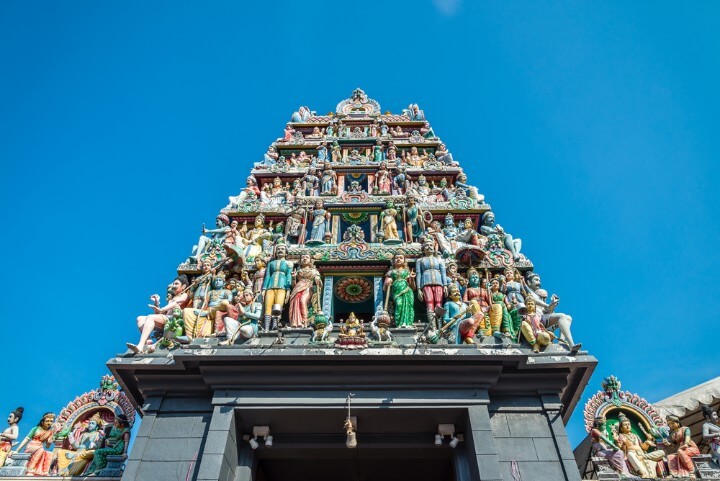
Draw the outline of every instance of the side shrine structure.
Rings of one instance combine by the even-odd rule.
[[[571,335],[572,318],[561,310],[558,297],[545,292],[532,262],[521,252],[521,241],[496,223],[494,212],[460,166],[480,159],[455,159],[415,103],[398,114],[382,113],[379,103],[358,89],[326,116],[301,106],[245,180],[243,191],[232,197],[181,264],[164,300],[153,294],[149,313],[137,317],[138,339],[129,340],[128,351],[109,360],[108,366],[143,419],[122,478],[126,480],[271,481],[296,478],[323,481],[391,480],[528,481],[581,479],[564,428],[597,362]]]

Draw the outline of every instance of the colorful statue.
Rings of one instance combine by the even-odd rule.
[[[500,281],[497,277],[490,280],[490,286],[491,304],[489,314],[490,322],[494,337],[501,338],[505,337],[516,338],[516,333],[513,328],[513,320],[510,313],[510,304],[505,295],[500,290]]]
[[[256,297],[252,289],[248,287],[244,290],[237,303],[233,306],[227,306],[228,316],[224,318],[227,335],[227,340],[220,343],[222,345],[233,345],[237,337],[247,340],[256,337],[258,330],[258,323],[262,315],[262,306],[260,302],[256,301]]]
[[[437,148],[434,153],[436,160],[441,163],[447,165],[457,165],[457,162],[454,161],[451,154],[447,149],[444,143],[441,143]]]
[[[468,245],[479,246],[481,245],[480,238],[479,234],[474,228],[473,222],[471,218],[466,218],[465,220],[457,231],[456,240],[460,243]]]
[[[398,212],[394,205],[393,201],[387,200],[386,207],[380,214],[380,221],[382,228],[383,237],[385,242],[390,241],[392,242],[400,240],[397,227],[397,220]]]
[[[331,215],[324,207],[323,200],[316,200],[315,207],[312,213],[312,225],[309,242],[314,243],[325,243],[325,234],[331,231]]]
[[[533,272],[529,272],[526,277],[526,303],[527,301],[527,296],[532,296],[537,310],[542,316],[543,322],[546,328],[553,329],[556,327],[560,330],[562,337],[570,348],[571,352],[576,352],[581,348],[581,344],[575,344],[570,329],[572,322],[572,317],[566,314],[553,312],[560,301],[559,297],[553,294],[549,303],[546,302],[548,294],[541,286],[540,276]]]
[[[269,230],[263,226],[265,217],[262,213],[256,216],[254,223],[254,228],[249,231],[247,235],[247,246],[244,253],[244,260],[246,264],[254,262],[255,257],[263,253],[265,249],[265,244],[268,243],[272,236]]]
[[[394,302],[394,318],[396,327],[409,327],[414,325],[414,302],[413,285],[416,274],[408,269],[404,254],[397,252],[393,258],[393,268],[388,271],[385,277],[386,302],[386,307],[390,295]]]
[[[201,304],[197,304],[193,307],[183,309],[184,328],[186,335],[191,338],[208,337],[212,335],[221,336],[225,335],[224,317],[228,303],[232,303],[234,293],[225,287],[225,272],[221,272],[213,277],[211,283],[212,288],[207,293]]]
[[[212,246],[220,247],[224,243],[224,239],[230,229],[229,227],[230,221],[227,215],[223,214],[219,214],[216,218],[216,229],[207,229],[203,226],[202,230],[203,234],[199,239],[198,244],[194,248],[190,259],[199,260],[201,256],[210,250]]]
[[[718,414],[709,407],[711,406],[703,405],[702,410],[705,421],[702,427],[702,435],[705,442],[709,444],[711,453],[714,461],[720,467],[720,425],[718,422]]]
[[[614,436],[618,446],[623,450],[626,458],[633,470],[635,474],[645,479],[650,479],[658,477],[662,477],[658,469],[657,464],[665,458],[665,453],[661,450],[649,451],[650,447],[655,447],[655,443],[651,440],[641,441],[639,437],[633,433],[630,420],[621,412],[619,415],[619,432]]]
[[[418,104],[410,104],[408,109],[403,109],[403,114],[408,116],[411,121],[425,121],[424,111],[419,109]]]
[[[311,258],[309,254],[303,254],[300,259],[300,263],[297,269],[293,271],[292,275],[293,281],[293,288],[290,294],[289,307],[289,321],[290,327],[303,328],[308,327],[308,306],[312,306],[315,312],[320,310],[319,294],[322,292],[322,283],[319,271],[314,266]]]
[[[327,143],[323,142],[316,148],[317,152],[317,160],[323,162],[328,160],[328,156]]]
[[[95,414],[92,418],[88,420],[85,427],[70,433],[68,437],[68,442],[71,449],[56,448],[53,452],[53,456],[54,460],[57,464],[57,474],[60,476],[81,476],[91,459],[93,459],[92,451],[99,447],[104,436],[102,429],[103,424],[99,415]]]
[[[388,312],[384,310],[378,310],[373,317],[370,328],[371,328],[371,332],[375,340],[379,342],[392,342],[392,335],[389,329],[390,328],[391,318]]]
[[[102,448],[91,451],[87,451],[88,454],[92,453],[93,457],[93,461],[87,471],[86,475],[96,474],[103,470],[108,464],[107,457],[111,455],[125,455],[129,444],[130,436],[130,424],[127,417],[123,414],[116,415],[113,427],[109,433]]]
[[[292,284],[292,274],[293,264],[286,260],[287,254],[287,248],[284,243],[280,243],[275,248],[275,254],[274,259],[270,261],[266,269],[266,274],[263,286],[265,307],[264,326],[264,331],[276,330],[283,309],[283,305],[288,301],[287,294]]]
[[[426,122],[420,130],[420,134],[426,139],[433,139],[437,138],[432,128],[429,123],[430,122]]]
[[[373,148],[373,161],[377,162],[381,162],[384,158],[383,151],[384,150],[382,141],[381,140],[377,140],[375,145]]]
[[[449,291],[448,300],[443,306],[444,314],[442,320],[442,325],[439,330],[444,336],[448,337],[449,341],[453,343],[458,343],[462,342],[459,336],[458,329],[460,321],[469,317],[468,306],[461,299],[460,292],[456,287]]]
[[[27,465],[27,474],[34,476],[48,476],[50,465],[52,458],[52,453],[44,448],[50,448],[53,440],[54,433],[52,427],[55,420],[55,415],[50,412],[46,412],[42,417],[38,424],[34,427],[30,431],[17,448],[17,452],[23,452],[31,455]]]
[[[321,195],[337,195],[337,175],[329,166],[323,173],[321,180]]]
[[[288,123],[285,128],[284,132],[283,141],[287,142],[291,141],[295,133],[295,129]]]
[[[332,142],[331,151],[331,156],[332,162],[334,162],[338,163],[342,161],[342,157],[343,157],[341,148],[337,140],[336,140]]]
[[[288,218],[285,227],[284,235],[287,242],[297,244],[304,244],[304,225],[305,209],[299,208],[294,210]]]
[[[488,336],[493,334],[490,323],[489,313],[491,305],[490,294],[489,289],[481,288],[481,279],[478,272],[474,267],[467,270],[467,287],[463,295],[463,301],[469,304],[476,303],[483,315],[484,321],[481,327],[483,335]]]
[[[381,195],[390,195],[391,193],[392,181],[391,176],[388,170],[385,162],[381,162],[379,169],[375,177],[374,193]]]
[[[535,302],[532,297],[529,297],[524,307],[525,312],[522,316],[521,326],[520,328],[523,336],[532,348],[533,352],[539,352],[550,344],[554,338],[554,335],[546,330],[542,318],[542,314],[536,310]]]
[[[670,431],[669,440],[664,441],[665,445],[676,447],[676,453],[667,455],[667,460],[668,466],[671,476],[679,478],[686,477],[694,477],[695,472],[695,468],[692,457],[700,455],[700,451],[691,437],[691,432],[689,428],[683,426],[677,416],[669,415],[666,418]]]
[[[447,293],[448,280],[446,276],[446,269],[444,260],[436,255],[434,243],[432,241],[423,243],[422,249],[423,256],[416,261],[417,279],[418,299],[424,302],[426,307],[428,320],[436,329],[438,328],[435,316],[435,309],[442,306],[445,294]]]
[[[298,110],[292,114],[291,118],[291,122],[298,123],[304,123],[313,115],[309,108],[305,106],[301,106]]]
[[[320,180],[317,174],[317,170],[310,169],[307,174],[303,177],[302,182],[302,187],[303,195],[308,196],[315,196],[319,195]]]
[[[246,202],[251,202],[257,200],[260,196],[260,191],[257,185],[257,182],[253,176],[249,176],[246,180],[246,188],[237,196],[229,196],[229,205],[231,209],[237,209]]]
[[[333,329],[333,322],[321,311],[317,311],[312,318],[312,327],[314,331],[312,338],[312,343],[325,343],[329,341],[329,336]]]
[[[154,312],[154,314],[136,317],[137,325],[141,333],[140,339],[137,344],[126,343],[126,345],[133,353],[139,353],[148,351],[152,352],[155,349],[147,343],[154,329],[162,329],[165,325],[174,309],[184,309],[189,304],[189,297],[188,290],[189,282],[186,275],[179,275],[167,289],[171,297],[166,305],[162,309],[159,305],[160,298],[158,294],[153,294],[150,298],[153,304],[147,304]]]
[[[519,306],[517,307],[521,309],[525,302],[524,297],[522,293],[523,289],[523,284],[519,281],[522,279],[517,269],[508,266],[504,271],[504,276],[503,291],[511,305],[515,303]]]
[[[268,167],[275,164],[279,157],[279,152],[278,154],[277,149],[274,145],[270,145],[267,151],[264,155],[263,164]]]
[[[480,232],[490,240],[490,245],[499,245],[509,250],[514,260],[516,261],[520,259],[521,239],[515,239],[509,234],[505,233],[501,226],[495,224],[495,217],[492,211],[484,213],[482,220],[483,225],[480,228]]]
[[[592,449],[595,456],[601,457],[607,459],[612,469],[624,477],[630,477],[626,462],[625,455],[623,451],[608,438],[606,428],[606,421],[605,417],[596,417],[593,423],[593,427],[590,433],[591,439],[593,443]]]
[[[387,160],[391,160],[393,161],[397,160],[397,149],[394,143],[395,142],[390,141],[387,148]]]
[[[18,424],[22,418],[24,407],[19,407],[9,414],[7,419],[8,427],[0,435],[0,468],[3,467],[8,456],[12,450],[12,446],[19,436],[19,431]]]
[[[409,195],[406,198],[407,205],[406,212],[406,238],[408,242],[414,242],[422,235],[425,229],[425,222],[423,217],[423,213],[417,205],[416,197]]]

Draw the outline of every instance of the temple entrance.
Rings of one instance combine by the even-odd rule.
[[[452,459],[452,451],[448,449],[424,450],[396,448],[384,449],[358,449],[326,453],[295,452],[296,457],[283,459],[275,456],[282,455],[279,451],[270,458],[260,458],[255,481],[281,481],[295,479],[304,479],[316,481],[396,481],[409,478],[415,481],[452,481],[456,480]]]

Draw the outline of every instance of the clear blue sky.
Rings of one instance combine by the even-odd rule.
[[[601,362],[583,399],[596,391],[603,376],[615,373],[628,388],[654,401],[719,375],[720,349],[717,345],[720,237],[718,215],[720,76],[720,2],[528,2],[448,0],[349,2],[35,2],[6,0],[0,3],[0,221],[0,250],[5,260],[0,292],[5,295],[1,413],[22,404],[28,410],[20,429],[24,436],[44,410],[58,411],[75,396],[97,386],[107,359],[137,337],[134,316],[145,313],[148,295],[163,290],[197,238],[203,222],[209,225],[230,196],[238,193],[249,170],[301,103],[324,114],[359,85],[385,109],[398,112],[412,101],[420,104],[436,130],[496,211],[498,222],[524,242],[523,251],[533,260],[546,288],[561,297],[560,310],[573,315],[575,336]],[[568,428],[573,445],[583,437],[581,402]]]

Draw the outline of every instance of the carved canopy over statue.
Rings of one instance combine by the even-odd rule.
[[[382,112],[379,103],[373,99],[369,99],[363,90],[359,88],[356,88],[349,99],[344,100],[337,105],[336,110],[336,114],[353,115],[378,115]]]

